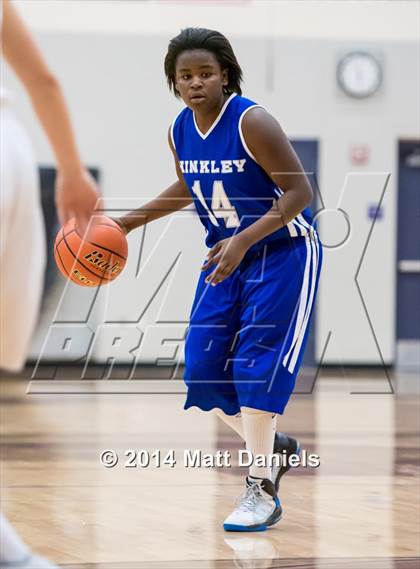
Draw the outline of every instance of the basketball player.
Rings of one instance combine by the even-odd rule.
[[[23,127],[13,112],[12,96],[0,85],[1,135],[1,167],[0,306],[0,369],[16,372],[21,370],[25,362],[31,337],[37,316],[42,292],[45,255],[44,229],[39,194],[37,167],[30,142]],[[98,187],[82,164],[75,141],[67,109],[59,83],[51,72],[33,39],[14,7],[8,0],[1,2],[0,24],[4,56],[23,84],[52,147],[56,158],[58,167],[55,198],[61,223],[74,216],[83,232],[86,227],[99,196]],[[32,554],[4,517],[0,516],[0,565],[18,569],[33,568],[41,569],[53,566],[48,561]],[[26,278],[21,278],[23,265],[25,266]]]
[[[284,453],[287,457],[300,451],[298,441],[284,434],[275,433],[277,414],[283,414],[292,392],[302,359],[321,266],[322,255],[320,242],[312,223],[308,206],[312,199],[312,191],[301,164],[279,124],[264,108],[241,96],[242,72],[229,41],[219,32],[198,28],[187,28],[170,41],[165,61],[165,71],[169,86],[186,105],[169,128],[168,141],[174,157],[178,180],[151,202],[119,219],[126,232],[180,209],[193,202],[207,233],[206,243],[210,250],[202,269],[193,303],[185,349],[185,379],[188,389],[185,409],[196,406],[205,411],[212,410],[244,438],[249,453],[267,458],[274,453]],[[277,495],[280,477],[288,470],[288,464],[272,470],[267,460],[251,465],[244,492],[235,509],[223,523],[227,531],[260,531],[277,522],[283,511]]]

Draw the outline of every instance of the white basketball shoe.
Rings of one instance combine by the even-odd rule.
[[[233,512],[225,519],[223,527],[227,531],[240,531],[244,532],[259,531],[263,531],[280,520],[282,513],[282,508],[273,483],[271,480],[267,479],[258,480],[246,478],[247,487],[245,491],[238,500],[237,506]]]
[[[35,555],[31,555],[19,562],[6,562],[4,565],[0,560],[0,568],[4,567],[16,569],[58,569],[58,567],[50,562],[46,559],[42,557]]]

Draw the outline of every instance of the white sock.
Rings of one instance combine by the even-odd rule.
[[[30,552],[11,525],[4,516],[0,514],[0,561],[4,563],[13,563],[20,562],[29,556]]]
[[[225,414],[220,408],[215,408],[211,411],[216,415],[226,424],[236,432],[244,440],[244,435],[243,428],[241,412],[235,415],[229,415]]]
[[[276,429],[276,415],[272,413],[246,407],[242,407],[242,421],[244,436],[246,443],[247,450],[255,457],[257,455],[263,455],[267,457],[273,453],[274,440]],[[265,478],[271,479],[271,467],[269,462],[266,457],[266,466],[258,466],[254,464],[250,465],[249,476],[255,478]]]

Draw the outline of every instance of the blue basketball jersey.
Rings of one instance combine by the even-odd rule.
[[[191,192],[197,212],[207,232],[206,245],[211,248],[219,241],[243,230],[262,216],[273,207],[273,200],[277,200],[284,193],[271,179],[256,161],[246,144],[241,129],[242,120],[247,111],[259,105],[250,100],[233,93],[225,103],[218,116],[208,131],[204,134],[199,130],[193,111],[187,107],[182,110],[172,123],[171,130],[172,140],[186,184]],[[307,208],[285,226],[264,238],[259,244],[271,242],[275,240],[306,235],[312,230],[312,220],[309,208]]]

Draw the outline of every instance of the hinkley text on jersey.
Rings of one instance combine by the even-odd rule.
[[[245,170],[246,159],[241,159],[237,160],[180,160],[179,162],[182,173],[187,174],[214,174],[219,173],[223,174],[236,173],[243,173]]]

